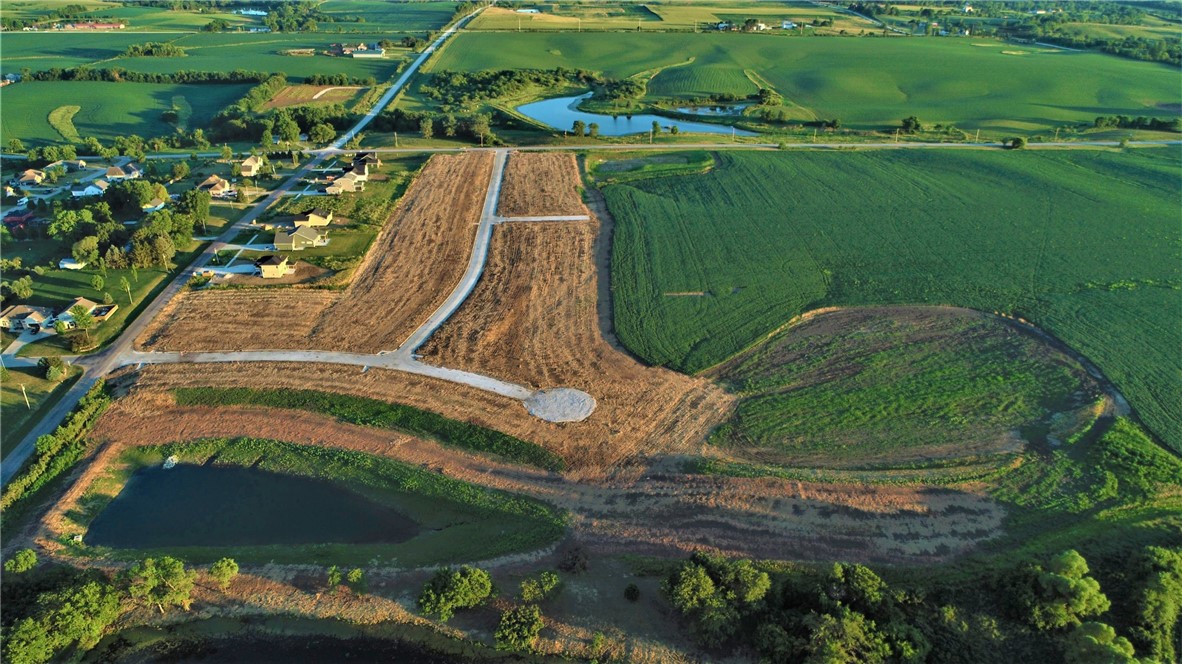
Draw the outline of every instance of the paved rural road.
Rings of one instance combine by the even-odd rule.
[[[296,186],[302,178],[327,158],[339,153],[341,146],[372,121],[376,116],[402,88],[428,57],[437,50],[459,29],[484,8],[480,8],[462,18],[441,34],[406,70],[366,115],[328,150],[319,151],[312,159],[275,190],[259,202],[236,223],[231,225],[187,267],[183,269],[168,285],[127,327],[119,337],[99,354],[77,358],[75,365],[81,367],[84,373],[62,398],[32,429],[26,437],[0,462],[0,486],[8,482],[35,451],[35,440],[42,435],[52,432],[96,382],[111,371],[127,364],[124,356],[133,352],[133,344],[145,328],[182,289],[188,281],[194,269],[205,266],[216,253],[289,190]]]

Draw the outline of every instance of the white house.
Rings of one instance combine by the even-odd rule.
[[[797,28],[797,24],[790,20],[782,20],[782,29],[791,30]]]
[[[102,196],[109,187],[109,183],[102,179],[98,179],[87,184],[83,189],[71,189],[71,195],[74,197]]]

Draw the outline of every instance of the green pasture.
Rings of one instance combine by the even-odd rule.
[[[50,113],[62,105],[78,105],[82,108],[73,118],[73,124],[82,137],[93,136],[107,143],[118,136],[133,135],[147,136],[166,135],[174,131],[173,126],[163,121],[161,114],[172,107],[174,97],[182,96],[194,110],[189,126],[198,127],[205,126],[213,116],[245,94],[249,85],[190,85],[62,81],[21,83],[5,87],[0,100],[5,110],[0,119],[0,131],[6,139],[19,138],[28,145],[64,142],[64,138],[50,126],[48,119]]]
[[[706,174],[652,179],[605,187],[605,196],[617,222],[613,242],[613,282],[616,328],[622,342],[647,361],[693,373],[708,368],[751,346],[798,314],[821,306],[875,304],[947,304],[1012,313],[1030,320],[1094,361],[1125,395],[1144,422],[1174,449],[1182,450],[1182,364],[1175,349],[1182,347],[1182,271],[1178,184],[1182,168],[1176,149],[1128,152],[876,151],[854,152],[719,153],[716,166]]]
[[[693,98],[715,93],[749,94],[756,89],[744,72],[750,71],[768,81],[789,103],[803,108],[802,115],[841,119],[845,126],[858,129],[896,128],[902,118],[914,115],[926,124],[954,124],[964,129],[981,129],[993,136],[1044,131],[1065,123],[1091,122],[1097,115],[1170,116],[1162,105],[1182,102],[1176,69],[1094,53],[1034,53],[1022,56],[1006,55],[1002,43],[946,39],[804,39],[766,34],[620,33],[611,35],[523,33],[510,40],[492,33],[463,33],[429,67],[431,71],[569,67],[596,70],[616,79],[694,59],[690,65],[666,68],[649,83],[649,98]]]
[[[868,470],[909,470],[931,465],[944,467],[1008,459],[1030,442],[1042,450],[1070,437],[1089,424],[1098,393],[1087,388],[1086,370],[1033,335],[1021,331],[1004,321],[974,314],[932,309],[867,309],[828,315],[783,332],[721,368],[715,375],[741,398],[730,420],[711,435],[710,442],[737,458],[773,465]]]
[[[453,2],[394,2],[386,0],[328,0],[318,6],[319,11],[335,17],[338,22],[322,24],[322,29],[340,29],[348,31],[411,33],[438,30],[448,23],[454,13],[456,6]],[[363,22],[349,21],[353,17],[363,18]]]
[[[125,21],[126,26],[125,30],[166,31],[188,31],[199,30],[212,21],[222,19],[234,27],[261,24],[254,18],[234,14],[227,10],[205,13],[189,10],[173,10],[165,8],[144,6],[117,6],[106,7],[82,16],[75,20]]]
[[[7,373],[0,387],[0,419],[4,423],[0,430],[0,456],[5,456],[16,447],[45,412],[58,402],[81,373],[77,368],[72,369],[69,376],[63,380],[52,382],[44,379],[41,369],[34,367],[7,368]],[[26,405],[25,396],[29,399]]]
[[[545,546],[564,534],[564,515],[551,506],[520,495],[484,488],[412,465],[377,456],[343,450],[304,446],[277,441],[239,438],[192,441],[130,449],[120,457],[124,464],[111,466],[81,500],[82,508],[70,515],[72,527],[83,531],[117,494],[136,469],[162,464],[167,457],[175,456],[183,463],[246,466],[274,472],[333,481],[378,503],[391,507],[421,525],[423,532],[407,541],[395,544],[319,544],[298,546],[180,547],[160,552],[72,545],[72,551],[79,555],[129,559],[161,554],[178,555],[193,563],[210,562],[229,554],[240,562],[266,563],[270,562],[366,565],[380,561],[401,566],[445,564],[461,560],[480,560]]]

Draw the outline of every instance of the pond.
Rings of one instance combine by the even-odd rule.
[[[158,467],[139,469],[110,504],[93,520],[85,537],[86,544],[119,548],[158,548],[192,546],[261,546],[272,545],[398,543],[414,537],[420,530],[417,523],[394,510],[329,481],[235,466],[191,465],[182,464],[168,470]]]
[[[559,130],[570,130],[577,119],[589,125],[593,122],[599,124],[599,134],[607,136],[619,136],[650,132],[654,120],[667,130],[675,125],[681,132],[712,133],[745,136],[755,136],[755,133],[717,124],[674,119],[654,114],[643,114],[615,116],[578,110],[577,106],[583,100],[591,96],[590,92],[581,95],[548,99],[519,106],[515,109],[525,116]]]
[[[685,114],[707,116],[741,116],[743,112],[748,106],[747,104],[739,104],[741,105],[692,106],[675,108],[677,112]]]

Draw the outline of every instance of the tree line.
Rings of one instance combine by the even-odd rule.
[[[77,81],[126,82],[172,84],[206,84],[251,83],[262,82],[275,75],[261,72],[238,69],[228,72],[195,71],[185,70],[169,73],[130,72],[117,67],[105,69],[93,69],[88,67],[56,68],[34,72],[27,69],[22,70],[22,79],[29,81]]]
[[[147,43],[129,45],[121,55],[124,57],[183,57],[187,55],[185,49],[170,42],[145,42]]]

